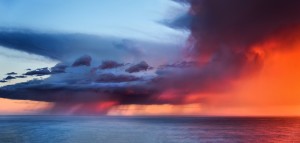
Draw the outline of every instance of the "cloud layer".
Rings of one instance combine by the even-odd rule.
[[[1,31],[0,36],[0,45],[52,58],[62,62],[53,67],[30,70],[22,75],[35,76],[52,75],[48,78],[43,80],[34,80],[0,88],[0,97],[5,98],[55,102],[59,106],[83,103],[96,103],[103,104],[109,102],[111,106],[127,104],[181,104],[205,102],[205,93],[227,92],[231,87],[231,82],[246,75],[255,73],[263,66],[265,56],[275,50],[283,50],[280,44],[293,43],[300,35],[293,33],[293,29],[299,29],[300,23],[300,2],[296,0],[281,1],[277,0],[271,2],[264,0],[230,0],[226,1],[218,0],[186,0],[191,6],[189,13],[174,22],[174,27],[190,28],[191,34],[186,44],[185,53],[176,58],[178,62],[160,59],[158,61],[156,54],[149,54],[130,41],[124,40],[107,44],[101,37],[81,34],[77,35],[51,34],[17,31]],[[0,83],[17,77],[9,75]],[[260,46],[275,41],[275,46]],[[135,58],[131,62],[127,62],[128,55]],[[197,100],[191,100],[191,95],[198,95]],[[150,60],[155,66],[148,64],[143,58]],[[156,53],[163,53],[168,58],[167,54],[157,49]],[[101,48],[109,45],[115,48]],[[104,56],[97,60],[93,60],[99,56]],[[72,56],[66,58],[67,54]],[[153,50],[148,49],[149,53]]]

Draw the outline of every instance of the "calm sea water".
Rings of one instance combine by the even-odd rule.
[[[300,143],[300,118],[261,118],[213,117],[106,117],[84,116],[0,116],[0,143],[203,143],[209,142],[232,143],[240,142],[243,143],[254,143],[258,142],[265,143],[279,143],[283,142],[292,143]]]

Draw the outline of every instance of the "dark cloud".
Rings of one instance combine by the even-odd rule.
[[[177,27],[190,28],[191,34],[186,45],[186,58],[198,62],[194,67],[183,70],[176,71],[171,69],[167,70],[161,70],[157,73],[170,76],[164,80],[165,85],[180,87],[183,89],[190,89],[190,91],[197,91],[204,87],[211,88],[210,86],[218,87],[222,84],[227,86],[230,85],[230,81],[242,77],[245,73],[250,74],[254,73],[263,67],[264,59],[264,55],[256,51],[257,45],[260,45],[269,40],[274,38],[280,42],[285,42],[283,46],[278,46],[278,48],[283,48],[287,49],[292,46],[286,46],[299,39],[299,34],[293,34],[300,29],[300,1],[294,0],[275,0],[271,2],[267,0],[214,0],[176,0],[176,1],[189,3],[191,7],[185,18],[180,18],[173,24],[185,22],[180,20],[186,20],[185,24],[181,24]],[[271,48],[261,46],[259,50],[264,53],[267,52],[273,52]],[[181,65],[166,65],[169,67],[176,67]],[[184,19],[189,17],[190,20]],[[202,86],[198,90],[197,87]]]
[[[92,59],[91,56],[87,55],[85,55],[81,57],[74,61],[75,62],[71,65],[74,67],[83,66],[90,66],[91,64]]]
[[[174,70],[180,70],[178,71],[185,69],[189,69],[197,67],[199,64],[198,62],[194,61],[179,61],[181,62],[177,62],[163,65],[159,66],[157,70],[156,69],[156,74],[160,75],[160,76],[164,76],[173,74],[174,72]],[[157,77],[159,78],[161,77]]]
[[[137,64],[132,66],[131,66],[125,70],[127,71],[125,72],[132,73],[143,71],[146,71],[152,69],[152,67],[151,67],[144,61],[141,62]]]
[[[101,69],[110,69],[119,67],[125,65],[120,63],[119,63],[115,61],[107,60],[109,61],[103,61],[101,65],[98,67]]]
[[[189,0],[191,6],[190,15],[193,16],[190,28],[193,37],[195,41],[195,45],[193,51],[196,55],[194,56],[214,56],[214,54],[223,55],[228,51],[231,52],[232,56],[245,56],[252,49],[252,45],[260,43],[271,37],[274,37],[282,31],[298,26],[300,22],[300,1],[294,0],[275,0],[271,2],[267,0],[230,0],[226,1],[218,0]],[[217,59],[220,60],[227,60],[225,59]]]
[[[55,59],[59,59],[62,53],[59,50],[60,45],[62,45],[61,41],[58,39],[62,39],[63,37],[58,38],[59,35],[44,34],[40,33],[36,33],[32,31],[26,30],[18,30],[14,31],[9,30],[5,31],[1,31],[0,34],[0,45],[11,48],[32,53],[49,57]],[[49,48],[53,49],[50,51],[52,52],[47,52],[50,50],[46,50]]]
[[[17,78],[26,78],[26,76],[22,75],[18,76],[14,76]]]
[[[16,74],[12,74],[15,72],[12,72],[7,74],[9,75],[2,80],[3,83],[13,79],[21,78],[25,78],[27,77],[22,75],[18,76],[11,76]]]
[[[182,61],[180,62],[168,64],[163,65],[159,66],[160,69],[167,68],[183,68],[194,67],[198,65],[199,65],[199,63],[195,61]]]
[[[4,98],[17,99],[41,101],[54,102],[58,105],[72,103],[83,103],[112,101],[118,104],[145,104],[160,103],[160,100],[155,95],[162,91],[151,83],[151,77],[145,74],[141,78],[127,73],[125,74],[124,68],[118,68],[110,71],[110,69],[125,65],[112,61],[104,61],[100,67],[102,69],[107,69],[105,72],[100,70],[99,72],[89,72],[95,68],[89,66],[85,69],[82,69],[74,67],[68,67],[67,65],[60,63],[51,68],[51,72],[48,68],[42,68],[30,71],[24,74],[30,76],[35,75],[39,76],[46,75],[51,75],[49,78],[41,80],[32,80],[24,83],[20,83],[13,85],[11,85],[0,88],[0,97]],[[91,60],[90,56],[83,56],[76,60],[73,65],[91,65]],[[135,72],[149,69],[150,68],[146,62],[142,62],[129,68],[133,67]],[[69,70],[65,71],[67,67]],[[60,73],[62,74],[55,74]]]
[[[49,58],[64,62],[70,62],[69,60],[75,57],[83,56],[81,54],[87,54],[98,59],[93,59],[101,61],[105,59],[119,60],[124,57],[131,58],[135,58],[140,57],[140,52],[134,43],[137,42],[141,43],[141,41],[121,42],[125,40],[119,38],[106,36],[106,37],[95,35],[76,33],[77,34],[69,33],[56,33],[38,32],[33,30],[15,29],[10,29],[0,28],[0,44],[1,46],[26,52],[28,53],[40,55]],[[113,43],[121,43],[116,45]]]
[[[53,71],[57,70],[63,74],[53,75],[48,79],[39,81],[35,80],[10,86],[0,87],[0,97],[4,98],[32,100],[62,103],[77,102],[75,103],[95,102],[114,101],[120,104],[183,104],[187,102],[185,98],[192,94],[196,94],[215,92],[225,92],[231,89],[231,81],[241,77],[244,72],[251,73],[258,70],[263,65],[263,57],[258,53],[253,50],[253,45],[259,44],[264,42],[270,38],[278,36],[283,31],[292,29],[300,25],[300,1],[296,0],[275,0],[273,1],[260,0],[185,0],[192,6],[187,16],[180,17],[177,22],[178,27],[190,28],[191,34],[186,44],[187,46],[185,59],[178,59],[186,62],[182,62],[167,64],[162,66],[157,69],[156,74],[149,74],[152,72],[144,72],[140,78],[133,75],[135,73],[152,69],[145,61],[128,67],[116,68],[122,65],[113,61],[105,61],[98,68],[107,70],[90,72],[91,67],[87,67],[88,72],[84,70],[80,71],[73,67],[69,67],[72,72],[67,74],[63,72],[66,67],[54,66]],[[0,35],[0,44],[5,46],[50,57],[59,59],[67,53],[71,42],[77,48],[81,45],[78,51],[80,54],[85,53],[83,48],[85,44],[96,49],[102,44],[85,39],[87,37],[81,35],[76,38],[68,36],[31,33],[31,34],[19,32],[2,32]],[[141,54],[134,44],[126,40],[119,43],[114,43],[115,49],[119,49],[130,51],[138,56]],[[73,66],[91,66],[91,56],[84,56],[74,61]],[[39,75],[39,72],[50,74],[52,73],[47,69],[28,71],[26,75]],[[54,47],[52,53],[47,53],[50,47]],[[60,50],[60,45],[68,45]],[[39,41],[43,41],[43,45],[39,45]],[[77,41],[85,41],[84,44]],[[89,42],[94,43],[92,47]],[[198,101],[187,101],[189,102],[200,102]],[[166,96],[166,92],[171,94]],[[105,52],[105,55],[110,55]],[[117,69],[109,70],[113,68]]]
[[[62,63],[59,63],[55,65],[55,66],[51,68],[51,73],[54,74],[61,73],[65,73],[65,71],[68,66]]]
[[[50,68],[44,67],[46,68],[41,68],[34,70],[29,69],[28,72],[25,73],[21,76],[15,76],[18,78],[26,78],[26,76],[24,75],[31,76],[35,75],[38,76],[50,75],[52,74],[65,73],[65,71],[68,66],[64,64],[60,63],[57,64],[53,67],[49,69]]]
[[[8,82],[4,80],[0,80],[0,83],[5,83]]]
[[[1,31],[0,34],[0,45],[11,48],[27,52],[45,56],[54,59],[62,60],[66,52],[71,52],[71,49],[67,47],[71,47],[78,50],[82,47],[76,47],[79,46],[88,45],[89,42],[94,43],[96,42],[95,38],[97,37],[93,36],[86,35],[66,34],[60,34],[40,33],[29,30],[7,30],[5,31]]]
[[[116,83],[124,82],[128,82],[140,80],[140,78],[130,75],[115,75],[111,73],[107,73],[109,74],[102,74],[97,77],[96,82],[113,82],[111,83],[118,82]]]
[[[0,97],[5,98],[15,99],[30,100],[51,102],[64,103],[70,103],[74,102],[78,103],[110,101],[115,101],[121,104],[132,104],[137,103],[146,104],[150,104],[158,100],[153,96],[156,92],[155,89],[150,86],[147,86],[135,84],[107,85],[99,84],[101,85],[81,84],[48,84],[42,81],[35,80],[26,83],[13,85],[14,86],[6,86],[0,89]]]
[[[16,77],[12,76],[8,76],[2,80],[8,81],[9,80],[16,79]]]
[[[47,68],[42,68],[38,69],[31,71],[25,73],[24,75],[33,76],[34,75],[39,76],[50,75],[51,73],[49,69]]]
[[[7,73],[6,75],[17,75],[17,73],[13,72],[9,72],[11,73]]]
[[[41,80],[32,80],[24,83],[20,83],[13,85],[11,85],[0,88],[0,97],[3,98],[40,101],[55,102],[54,108],[72,108],[78,104],[83,104],[84,106],[77,111],[87,111],[87,109],[83,109],[85,106],[96,103],[101,104],[105,102],[112,102],[117,105],[132,104],[183,104],[187,101],[184,101],[185,95],[193,91],[210,91],[211,89],[208,83],[215,78],[215,74],[211,73],[208,74],[193,66],[192,62],[178,62],[180,63],[170,64],[175,66],[162,68],[161,70],[166,70],[167,74],[153,74],[145,73],[141,76],[137,77],[131,74],[124,74],[123,69],[113,70],[104,70],[108,73],[97,72],[91,73],[90,70],[81,70],[71,66],[69,73],[53,74],[49,78]],[[162,98],[164,92],[170,90],[174,91],[171,98]],[[192,82],[194,85],[190,82],[195,79],[202,79]],[[142,68],[143,70],[150,68],[147,66],[149,68]],[[139,65],[146,65],[144,64],[136,64]],[[31,73],[34,75],[38,73]],[[107,108],[103,113],[108,110]],[[87,67],[91,69],[93,67]],[[199,72],[203,72],[200,75]]]

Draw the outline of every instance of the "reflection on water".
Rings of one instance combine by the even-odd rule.
[[[211,117],[106,117],[84,116],[0,116],[0,143],[95,143],[182,143],[191,143],[214,142],[226,143],[245,142],[253,143],[258,142],[266,143],[270,142],[274,143],[289,142],[300,143],[300,118],[255,118]]]

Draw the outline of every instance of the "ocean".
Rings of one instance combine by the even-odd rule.
[[[276,117],[115,117],[81,116],[0,116],[0,143],[300,143],[300,118]]]

